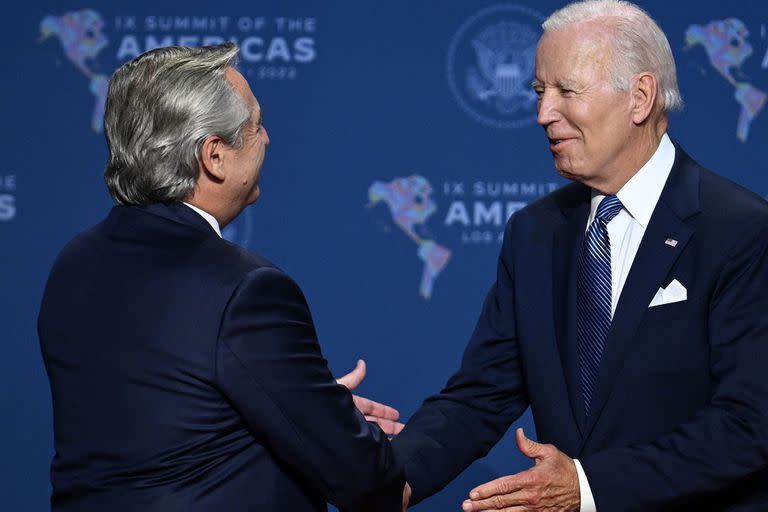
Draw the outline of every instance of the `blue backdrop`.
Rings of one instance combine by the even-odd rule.
[[[565,2],[553,0],[516,0],[512,3],[452,1],[325,2],[273,0],[258,2],[235,0],[202,8],[180,1],[120,0],[86,8],[75,2],[18,3],[3,18],[4,71],[0,87],[3,156],[0,163],[0,336],[3,352],[0,362],[0,510],[41,511],[48,507],[52,430],[50,395],[34,327],[45,278],[57,251],[75,234],[104,216],[111,204],[101,176],[107,153],[99,122],[107,78],[116,67],[150,47],[172,44],[208,44],[233,39],[242,45],[241,67],[263,109],[271,140],[262,180],[262,198],[228,229],[225,235],[276,262],[298,280],[308,298],[326,356],[337,375],[349,370],[359,356],[368,360],[369,373],[361,394],[396,405],[407,419],[429,393],[437,391],[457,365],[493,275],[503,224],[509,214],[563,183],[554,172],[544,133],[534,124],[535,100],[530,96],[531,57],[542,19]],[[666,32],[676,57],[686,111],[672,116],[670,134],[703,164],[766,196],[768,189],[764,148],[768,139],[768,3],[745,0],[680,2],[641,1]],[[418,508],[425,511],[455,510],[471,486],[528,467],[509,434],[486,459],[477,462],[447,489]],[[520,422],[532,431],[529,415]]]

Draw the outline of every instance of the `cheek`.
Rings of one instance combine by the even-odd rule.
[[[257,144],[254,149],[253,156],[254,160],[261,160],[264,156],[264,148],[261,144]]]
[[[615,115],[613,116],[606,116],[605,122],[602,126],[599,134],[601,144],[604,148],[604,152],[616,152],[625,147],[630,135],[631,128],[626,119]]]
[[[588,148],[591,153],[604,151],[606,147],[612,144],[620,131],[617,131],[617,127],[613,122],[610,115],[596,116],[583,124],[583,133],[585,142]]]

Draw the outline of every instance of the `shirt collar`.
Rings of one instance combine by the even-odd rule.
[[[616,194],[626,211],[645,229],[655,208],[675,160],[675,147],[665,132],[658,147],[650,159]],[[606,196],[593,189],[592,194],[590,214],[588,227],[594,219],[599,203]]]
[[[218,222],[212,215],[197,207],[193,205],[186,202],[182,203],[187,206],[196,212],[206,220],[211,226],[220,238],[222,236]]]

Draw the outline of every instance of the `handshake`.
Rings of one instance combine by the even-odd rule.
[[[460,506],[464,512],[494,510],[514,512],[527,510],[538,511],[578,511],[580,507],[580,495],[578,475],[574,460],[569,457],[553,446],[540,444],[526,437],[522,428],[516,430],[516,442],[521,453],[534,460],[535,464],[532,468],[514,475],[506,476],[481,485],[471,490],[467,498]],[[358,395],[352,394],[355,405],[364,416],[366,420],[377,424],[391,439],[402,431],[405,425],[399,421],[400,417],[399,412],[394,408]],[[358,360],[355,369],[335,381],[351,391],[356,390],[365,378],[367,369],[364,360]],[[410,485],[406,481],[402,496],[402,511],[407,512],[412,492]]]

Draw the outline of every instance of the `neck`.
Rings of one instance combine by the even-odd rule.
[[[217,202],[215,201],[209,200],[197,190],[184,200],[185,202],[194,206],[208,213],[214,217],[222,230],[235,218],[225,210],[221,208],[217,208]]]

